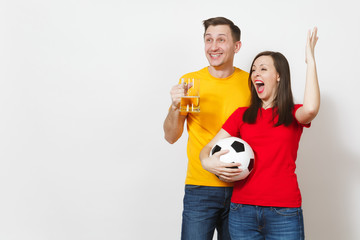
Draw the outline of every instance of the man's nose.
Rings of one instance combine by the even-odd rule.
[[[217,50],[218,49],[218,45],[217,41],[214,41],[211,45],[211,50]]]

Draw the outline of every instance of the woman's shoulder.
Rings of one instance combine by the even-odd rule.
[[[239,107],[234,111],[239,112],[244,112],[250,107]]]
[[[249,107],[239,107],[232,113],[238,115],[243,115],[244,113]]]

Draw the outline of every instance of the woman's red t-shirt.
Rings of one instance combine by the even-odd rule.
[[[300,207],[302,199],[297,180],[296,173],[295,175],[297,152],[301,135],[304,127],[310,127],[310,124],[304,125],[299,124],[295,118],[295,111],[303,105],[296,105],[293,112],[294,120],[289,126],[281,125],[275,128],[274,121],[276,124],[277,118],[273,119],[273,109],[261,109],[258,114],[257,119],[255,124],[243,123],[243,114],[247,107],[237,109],[228,119],[224,124],[222,128],[234,137],[239,137],[246,141],[253,149],[255,156],[255,162],[253,170],[247,178],[241,181],[235,182],[232,197],[232,202],[242,204],[246,204],[262,206],[287,207]]]

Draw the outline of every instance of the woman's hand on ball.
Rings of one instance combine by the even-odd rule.
[[[211,156],[205,159],[201,162],[204,169],[218,176],[220,180],[225,181],[225,182],[230,181],[242,171],[242,170],[238,168],[241,164],[239,163],[227,163],[220,161],[220,156],[228,153],[230,151],[228,150],[222,150],[218,152],[217,152]]]

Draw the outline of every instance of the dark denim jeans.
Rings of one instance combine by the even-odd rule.
[[[300,208],[263,207],[259,206],[238,204],[231,203],[230,207],[229,222],[229,229],[232,240],[304,240],[304,229],[302,209]]]
[[[228,229],[228,220],[229,208],[232,191],[232,187],[212,187],[192,185],[186,185],[185,188],[184,204],[181,240],[212,240],[213,238],[215,228],[218,233],[218,240],[230,240],[230,237]]]

